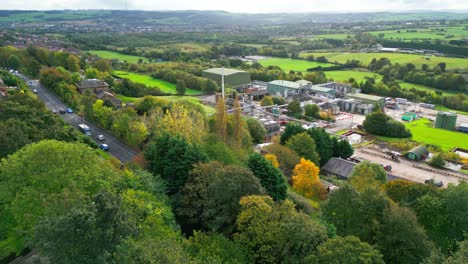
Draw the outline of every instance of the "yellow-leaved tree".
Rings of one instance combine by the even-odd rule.
[[[277,157],[273,154],[267,154],[264,156],[266,160],[270,161],[275,168],[278,168],[279,167],[279,163]]]
[[[225,99],[220,96],[219,95],[218,100],[216,107],[215,124],[216,133],[223,142],[227,142],[227,116],[225,104],[224,100]]]
[[[168,133],[172,135],[180,135],[188,141],[191,142],[201,142],[206,134],[206,122],[203,114],[197,111],[191,111],[182,105],[174,104],[171,110],[166,110],[165,113],[159,108],[151,113],[146,119],[148,126],[153,134],[159,135],[164,133]]]
[[[319,195],[322,187],[320,182],[319,175],[319,168],[312,162],[303,158],[301,158],[300,162],[296,165],[293,172],[294,172],[292,179],[293,183],[293,189],[305,197],[310,198],[315,195]]]

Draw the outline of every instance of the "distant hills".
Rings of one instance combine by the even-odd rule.
[[[128,11],[116,10],[73,10],[51,11],[18,11],[0,10],[0,24],[11,24],[48,23],[78,21],[91,21],[101,23],[115,23],[131,25],[151,26],[174,25],[260,25],[311,23],[340,23],[363,22],[370,21],[374,22],[385,21],[417,21],[447,19],[468,19],[468,12],[451,12],[445,11],[437,12],[419,11],[398,13],[394,12],[356,13],[283,13],[256,14],[234,13],[222,11],[142,11],[132,10]]]

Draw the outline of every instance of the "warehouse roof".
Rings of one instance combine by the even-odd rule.
[[[298,89],[302,86],[301,84],[297,82],[293,82],[284,80],[275,80],[268,83],[274,85],[282,86],[293,89]]]
[[[331,88],[329,88],[318,86],[312,86],[312,90],[314,91],[326,93],[334,92],[335,90]]]
[[[419,160],[420,160],[424,157],[428,155],[429,153],[428,149],[425,146],[421,145],[414,148],[409,151],[408,152],[408,153],[412,153],[416,155]]]
[[[245,73],[245,71],[237,70],[238,69],[226,68],[210,68],[212,69],[207,69],[203,71],[206,72],[207,72],[221,75],[223,72],[224,70],[224,75],[226,76],[238,73]]]
[[[356,98],[360,99],[371,100],[378,101],[383,99],[383,97],[377,96],[366,94],[358,93],[354,93],[356,94],[348,94],[348,97]]]

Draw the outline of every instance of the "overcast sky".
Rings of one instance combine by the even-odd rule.
[[[468,0],[127,0],[128,9],[151,10],[223,10],[233,12],[262,13],[273,12],[346,12],[369,11],[398,11],[421,10],[452,10],[457,11],[464,10],[468,10]],[[126,0],[0,0],[0,9],[42,10],[63,9],[126,9]]]

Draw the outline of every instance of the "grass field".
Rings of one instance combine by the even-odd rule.
[[[204,110],[206,114],[210,115],[215,113],[215,109],[213,107],[202,104],[199,98],[188,96],[152,96],[157,98],[161,98],[174,102],[183,101],[181,100],[189,101],[196,104],[200,104]],[[123,101],[125,103],[138,101],[138,100],[142,98],[133,97],[129,97],[121,95],[117,95],[117,97]]]
[[[334,64],[325,63],[313,62],[298,59],[282,58],[267,58],[269,59],[260,60],[259,62],[262,66],[266,67],[271,65],[280,67],[282,69],[286,71],[294,70],[295,71],[307,71],[307,69],[319,66],[324,66],[322,67],[331,66]]]
[[[304,52],[299,55],[304,58],[310,55],[317,57],[324,56],[331,62],[345,63],[348,60],[358,60],[367,65],[371,62],[373,58],[379,59],[380,58],[387,58],[393,63],[405,64],[409,63],[413,63],[417,67],[421,67],[422,64],[426,64],[430,66],[435,66],[441,62],[445,62],[447,65],[447,69],[468,69],[468,59],[459,58],[437,57],[433,56],[427,61],[424,56],[411,54],[391,53],[310,53]]]
[[[144,84],[149,87],[157,87],[163,92],[167,93],[176,94],[176,85],[165,81],[153,78],[151,76],[142,74],[138,74],[129,72],[121,71],[115,71],[114,74],[120,78],[125,78],[137,83],[141,83]],[[203,93],[200,91],[195,90],[191,89],[186,89],[186,94],[189,95],[198,95]]]
[[[116,52],[103,50],[91,50],[90,53],[104,59],[113,60],[111,59],[116,59],[123,62],[126,61],[130,63],[137,63],[139,59],[143,59],[143,61],[147,61],[147,59],[143,57],[128,55]]]
[[[451,131],[443,129],[433,128],[433,122],[427,119],[422,119],[405,124],[405,126],[411,131],[413,135],[412,140],[420,143],[427,144],[439,145],[442,149],[447,151],[453,149],[454,147],[458,147],[468,149],[468,134],[459,132]]]
[[[468,37],[468,31],[461,27],[449,27],[443,29],[446,31],[439,31],[434,28],[420,29],[414,29],[418,32],[407,32],[407,30],[396,30],[392,30],[378,31],[368,32],[374,35],[384,34],[384,38],[389,39],[395,39],[412,40],[421,39],[419,40],[428,39],[432,39],[451,40],[464,38]],[[448,34],[451,36],[447,38]]]

